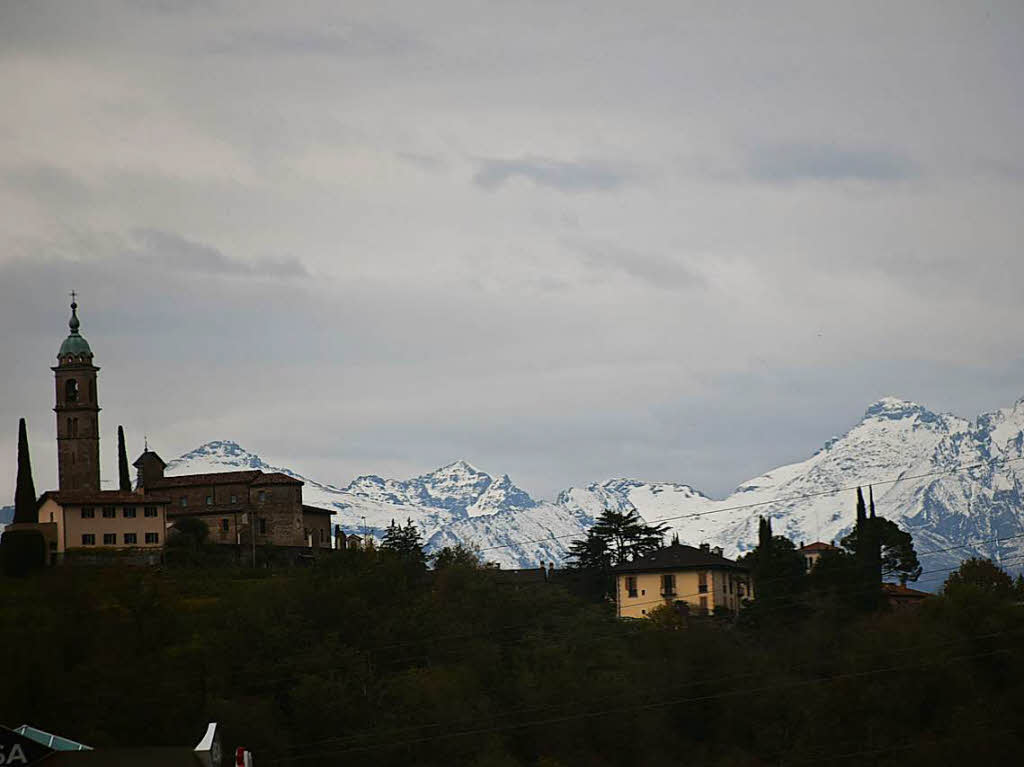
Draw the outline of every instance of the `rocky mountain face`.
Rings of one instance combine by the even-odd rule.
[[[878,512],[912,532],[925,571],[920,586],[934,588],[962,558],[973,555],[995,558],[1013,572],[1024,566],[1024,401],[970,421],[948,414],[935,413],[915,403],[887,397],[871,405],[853,429],[830,440],[807,460],[774,469],[741,484],[726,499],[713,499],[685,484],[619,479],[564,490],[551,502],[537,502],[504,475],[497,479],[462,460],[407,481],[363,476],[342,487],[317,483],[287,469],[273,467],[231,442],[211,442],[169,464],[169,474],[254,468],[284,472],[305,480],[305,502],[335,510],[334,521],[348,531],[368,530],[379,535],[391,520],[412,519],[421,529],[430,549],[458,542],[479,545],[485,557],[508,567],[533,567],[544,561],[563,564],[570,541],[581,536],[603,509],[635,509],[649,522],[663,521],[687,543],[709,542],[734,556],[750,549],[755,541],[759,514],[772,518],[774,530],[796,541],[836,540],[852,529],[856,486],[872,486]]]

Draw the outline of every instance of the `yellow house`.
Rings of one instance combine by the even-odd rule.
[[[40,524],[55,524],[55,535],[50,544],[52,553],[59,562],[68,551],[86,552],[104,549],[134,550],[160,552],[164,546],[167,529],[166,509],[170,498],[134,492],[102,491],[84,491],[58,492],[48,491],[39,498],[38,515]]]
[[[810,571],[825,552],[832,551],[840,551],[839,547],[823,542],[818,541],[804,545],[802,542],[797,551],[804,557],[806,569]]]
[[[753,597],[749,571],[741,565],[722,556],[721,549],[711,549],[706,543],[698,548],[674,543],[635,561],[617,566],[614,570],[616,578],[616,605],[618,618],[643,618],[657,606],[684,603],[696,614],[708,614],[716,608],[724,608],[734,612],[740,608],[743,599]]]

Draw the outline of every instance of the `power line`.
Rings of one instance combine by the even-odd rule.
[[[886,667],[854,672],[848,672],[811,680],[796,680],[790,682],[736,690],[721,693],[636,704],[589,712],[582,712],[544,719],[445,733],[400,741],[372,744],[310,754],[278,758],[278,763],[291,763],[362,751],[377,750],[453,738],[576,721],[619,713],[654,709],[760,693],[781,689],[791,689],[832,682],[843,679],[858,678],[939,664],[933,660],[920,663]],[[964,655],[946,659],[945,663],[1009,653],[1008,648]]]
[[[310,674],[289,674],[267,679],[264,674],[257,684],[243,686],[248,691],[266,689],[282,683],[306,678]],[[496,643],[502,647],[531,642],[549,642],[553,639],[571,635],[572,632],[559,631],[535,637],[521,637]],[[761,614],[793,609],[794,604],[788,602],[782,603],[790,597],[781,596],[776,598],[777,604],[760,608]],[[395,665],[409,663],[429,656],[425,650],[423,653],[417,653],[389,659],[384,665]],[[619,627],[603,633],[591,635],[589,639],[606,639],[618,636],[622,630],[623,624],[617,621],[607,625]],[[848,595],[860,595],[875,591],[874,586],[846,591]],[[936,568],[922,573],[950,572],[959,566]],[[480,632],[475,634],[466,635],[462,638],[468,638],[484,636],[494,632]],[[395,646],[405,646],[422,644],[422,640],[415,640]],[[1024,561],[1024,553],[1013,558],[1016,562]],[[653,603],[667,604],[664,599],[649,600]],[[257,674],[262,672],[254,669],[248,673]],[[439,650],[437,655],[442,655],[447,651]]]
[[[502,632],[528,628],[540,628],[531,623],[513,624],[488,630],[436,636],[366,647],[345,647],[349,649],[369,653],[446,641],[477,638]],[[252,669],[247,672],[237,672],[231,676],[235,678],[247,674],[260,677],[260,687],[301,678],[305,675],[289,674],[281,677],[267,678],[263,669]],[[922,552],[918,556],[923,557],[989,542],[1010,540],[1024,538],[1023,534],[991,539],[974,540],[963,544]],[[668,604],[674,601],[660,597],[629,603],[629,607],[637,607],[649,604]],[[921,575],[949,572],[958,568],[959,564],[954,566],[922,570]],[[548,641],[570,632],[549,632],[534,641]],[[407,662],[423,656],[419,654],[411,656],[404,656],[389,660],[393,664]],[[1006,559],[1008,564],[1024,562],[1024,553]],[[683,600],[687,597],[700,597],[702,592],[675,595],[677,600]],[[292,655],[290,659],[318,657],[319,653],[309,653],[299,656]],[[500,644],[514,644],[530,640],[526,638],[515,638]],[[772,583],[785,581],[787,578],[772,578],[763,582]],[[771,607],[761,608],[762,612],[778,609],[786,609],[788,604],[781,608]],[[865,593],[866,589],[860,589],[849,593]],[[848,567],[854,568],[858,565],[851,562]],[[617,630],[606,635],[616,635]]]
[[[382,730],[366,730],[349,735],[304,742],[301,746],[291,749],[294,753],[315,746],[350,741],[368,737],[389,735],[444,726],[448,727],[464,723],[468,724],[481,721],[479,717],[454,721],[437,721],[418,725]],[[989,639],[1004,635],[1021,633],[1024,629],[991,632],[933,644],[925,642],[898,648],[888,649],[889,654],[904,653],[922,649],[933,650],[983,639]],[[714,684],[748,678],[765,673],[762,671],[748,672],[694,680],[672,689],[677,691],[701,685]],[[566,703],[549,704],[508,709],[483,718],[484,722],[512,715],[566,707]],[[814,668],[822,661],[818,660],[813,662],[789,667],[781,670],[785,674]],[[876,653],[863,652],[853,655],[857,657],[872,655]]]

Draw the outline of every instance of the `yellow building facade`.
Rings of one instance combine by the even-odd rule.
[[[750,575],[746,568],[722,556],[720,550],[712,550],[706,546],[698,548],[675,543],[647,556],[615,568],[616,586],[615,598],[618,618],[645,618],[655,607],[685,603],[691,614],[710,614],[717,608],[738,612],[744,599],[753,598]]]
[[[47,492],[41,497],[38,509],[39,523],[55,524],[55,540],[51,542],[51,552],[59,557],[70,550],[129,549],[163,549],[167,532],[167,498],[130,492],[101,491],[86,493]]]

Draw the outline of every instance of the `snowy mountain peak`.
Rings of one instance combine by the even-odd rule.
[[[266,470],[271,469],[259,456],[244,449],[236,442],[227,440],[220,440],[206,443],[170,462],[166,469],[168,473],[200,473],[254,469]]]
[[[890,396],[880,399],[868,407],[864,415],[863,420],[879,419],[896,420],[907,418],[918,417],[925,421],[933,421],[939,418],[937,414],[914,402]]]

